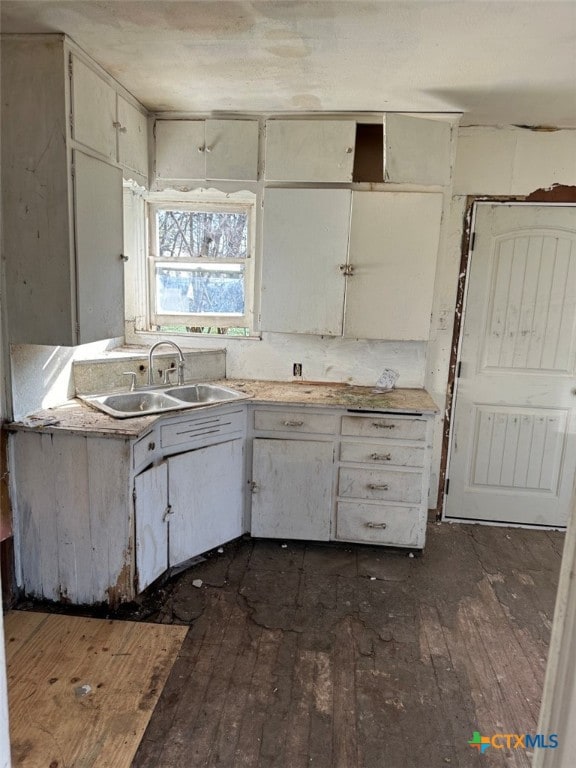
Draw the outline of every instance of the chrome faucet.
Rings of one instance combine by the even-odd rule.
[[[185,363],[183,353],[180,347],[174,342],[170,340],[162,340],[152,345],[149,351],[148,362],[148,385],[150,386],[154,384],[153,365],[153,354],[157,347],[167,344],[175,348],[178,353],[178,385],[182,385],[184,382],[184,367]]]

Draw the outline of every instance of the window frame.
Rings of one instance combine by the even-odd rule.
[[[154,331],[165,325],[183,325],[187,328],[247,328],[250,336],[255,335],[255,290],[254,277],[256,217],[256,201],[214,200],[187,197],[186,199],[170,198],[155,199],[149,196],[146,207],[148,237],[147,254],[148,269],[147,312],[149,330]],[[244,265],[244,311],[243,315],[233,314],[193,314],[184,312],[172,314],[156,312],[156,267],[160,264],[172,267],[176,264],[233,264]],[[229,213],[244,213],[247,217],[247,244],[246,257],[241,259],[211,258],[204,257],[192,258],[162,259],[158,253],[157,210],[189,211]],[[187,335],[199,335],[199,332],[186,330]]]

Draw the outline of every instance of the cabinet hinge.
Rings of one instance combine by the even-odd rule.
[[[470,247],[470,251],[473,251],[475,246],[476,238],[476,233],[475,231],[471,233]]]
[[[78,322],[75,323],[75,328],[76,334],[80,335],[80,323]]]
[[[75,176],[75,168],[74,164],[71,164],[71,169],[70,167],[71,173],[71,177],[74,178]]]
[[[445,490],[445,495],[448,495],[449,493],[450,479],[448,478],[446,479]]]
[[[68,64],[68,68],[69,78],[72,79],[73,75],[73,63],[72,54],[69,54]]]
[[[133,502],[135,503],[136,501],[136,490],[134,487],[132,493]]]
[[[460,378],[462,369],[462,360],[458,361],[456,371],[456,378]]]

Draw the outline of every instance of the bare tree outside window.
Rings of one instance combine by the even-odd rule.
[[[250,257],[249,244],[250,211],[246,208],[238,210],[238,205],[225,211],[219,206],[212,210],[195,210],[190,206],[158,207],[153,208],[153,291],[153,316],[158,327],[180,325],[195,332],[225,332],[229,329],[247,331],[247,285],[247,277]]]

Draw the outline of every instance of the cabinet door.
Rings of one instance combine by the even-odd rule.
[[[409,115],[387,114],[384,118],[384,178],[385,182],[404,183],[412,183],[426,185],[446,185],[450,183],[451,173],[451,124],[444,121],[426,119]]]
[[[164,462],[138,475],[135,479],[135,524],[137,581],[139,593],[167,570],[168,566],[168,500],[168,477],[167,464]]]
[[[72,134],[74,140],[92,149],[115,162],[117,154],[116,107],[116,93],[110,85],[80,59],[71,54],[72,70],[72,107],[73,119]]]
[[[259,127],[257,121],[239,120],[207,120],[205,128],[206,178],[214,180],[257,180],[258,172],[258,141]]]
[[[244,475],[243,440],[233,440],[227,442],[188,452],[169,459],[169,497],[171,508],[169,535],[169,564],[174,566],[244,534],[243,511]]]
[[[205,179],[205,125],[203,120],[192,121],[186,120],[158,120],[155,124],[155,143],[156,161],[155,170],[157,178],[174,180]]]
[[[354,192],[352,198],[352,210],[349,263],[353,268],[353,275],[347,278],[344,335],[352,338],[403,340],[428,340],[431,314],[443,197],[441,193]]]
[[[294,120],[270,120],[266,126],[266,149],[265,176],[267,180],[313,182],[351,182],[352,178],[356,124],[352,121]]]
[[[121,169],[77,151],[74,153],[74,207],[75,217],[77,313],[80,344],[124,335],[124,263],[121,258],[123,247],[123,194]]]
[[[253,467],[252,474],[253,484],[251,532],[253,536],[277,538],[323,540],[329,540],[332,500],[333,442],[257,438],[253,442]]]
[[[345,278],[340,268],[347,261],[351,192],[346,190],[291,189],[267,189],[265,193],[261,305],[261,329],[267,331],[340,336],[342,332]]]
[[[117,109],[118,123],[118,161],[124,167],[137,173],[147,179],[148,175],[148,148],[147,117],[120,95],[118,95]]]

